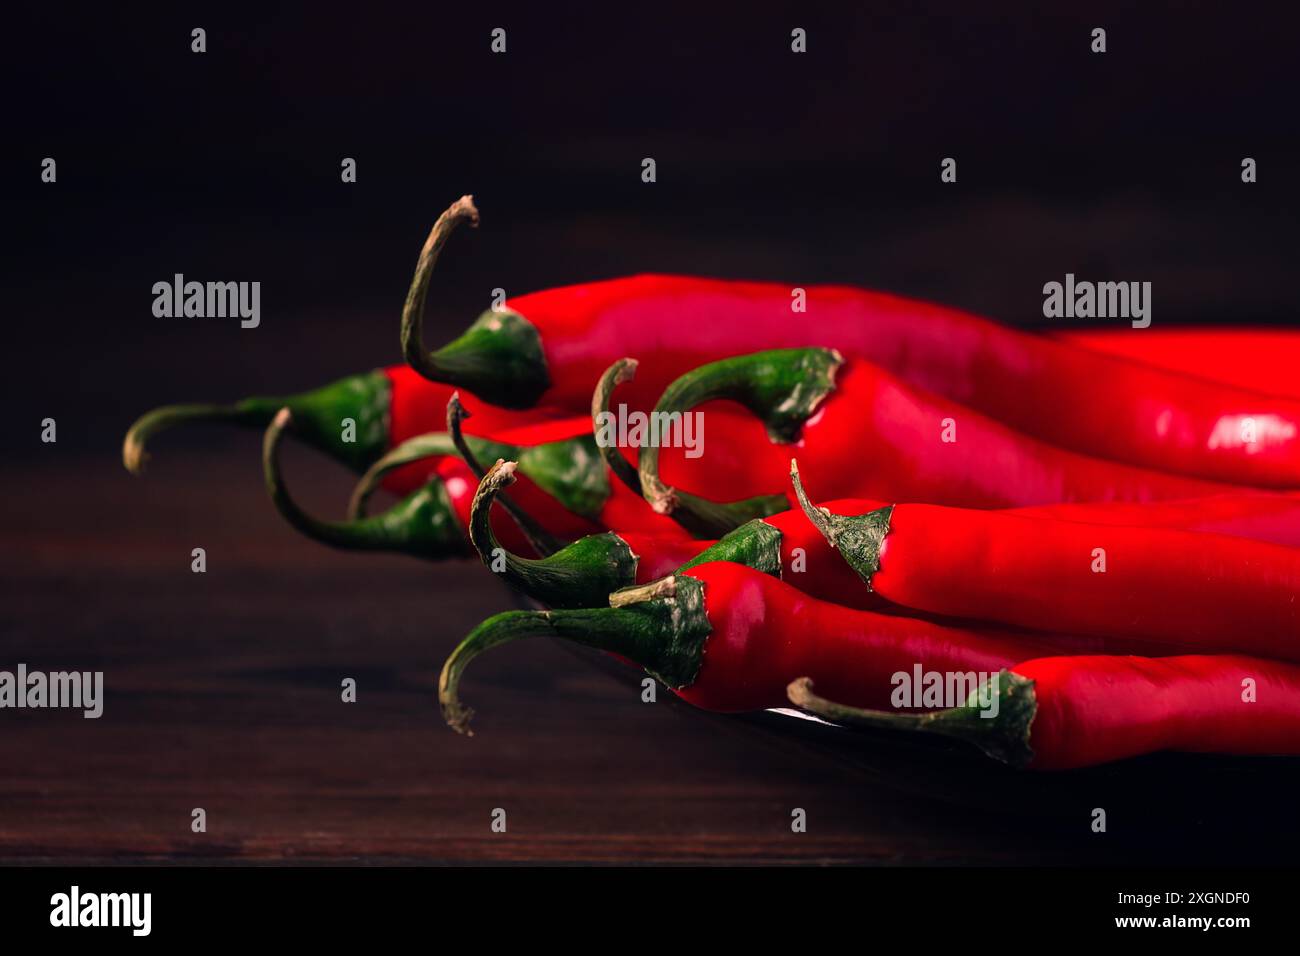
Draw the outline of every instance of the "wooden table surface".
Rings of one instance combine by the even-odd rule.
[[[0,710],[0,861],[718,862],[747,863],[1259,862],[1294,858],[1295,825],[1214,808],[1166,821],[1148,795],[1142,826],[1125,825],[1125,807],[1113,806],[1110,833],[1091,833],[1086,792],[1077,813],[1055,818],[919,796],[814,751],[758,733],[743,724],[640,701],[636,689],[599,672],[550,641],[525,642],[484,657],[470,672],[463,691],[479,712],[474,739],[459,737],[442,726],[434,699],[435,678],[444,655],[477,619],[511,605],[504,588],[475,563],[430,566],[403,558],[336,553],[302,539],[280,522],[261,493],[256,436],[213,429],[194,442],[161,441],[148,476],[132,480],[111,455],[75,456],[57,450],[6,465],[0,497],[5,543],[0,581],[0,668],[104,670],[107,703],[99,721],[66,711]],[[350,479],[308,452],[288,455],[289,480],[313,509],[339,509]],[[348,676],[358,683],[358,702],[342,703],[339,683]],[[507,810],[507,833],[492,833],[489,818],[496,807]],[[207,549],[207,573],[189,570],[193,547]],[[792,808],[807,811],[807,833],[791,832]],[[191,810],[206,809],[207,833],[191,832]]]

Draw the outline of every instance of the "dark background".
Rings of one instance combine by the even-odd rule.
[[[773,749],[767,736],[642,704],[624,687],[546,643],[484,659],[469,680],[481,736],[466,742],[441,727],[433,701],[433,676],[455,639],[509,597],[478,568],[329,553],[283,528],[261,493],[256,435],[201,428],[161,438],[145,480],[127,477],[117,457],[122,433],[153,404],[297,390],[397,359],[397,315],[420,244],[437,213],[463,192],[475,193],[484,225],[452,240],[430,290],[431,339],[449,338],[484,307],[493,286],[512,293],[642,271],[864,284],[955,304],[1014,323],[1041,323],[1042,283],[1065,276],[1152,281],[1155,323],[1294,323],[1300,147],[1295,120],[1295,14],[1240,4],[1082,5],[1070,12],[1035,4],[735,5],[656,3],[648,6],[314,5],[237,14],[224,5],[129,11],[43,5],[15,12],[7,25],[6,212],[13,247],[7,257],[0,667],[104,669],[110,697],[99,722],[60,712],[0,714],[0,855],[5,858],[670,859],[882,861],[1273,860],[1297,849],[1292,820],[1248,813],[1249,802],[1192,805],[1198,770],[1134,788],[1110,837],[1090,835],[1082,815],[1097,799],[1081,781],[1077,808],[1040,819],[956,799],[926,799],[804,749]],[[151,285],[173,275],[262,282],[262,322],[153,318]],[[298,452],[288,462],[302,497],[320,511],[340,511],[351,479],[320,459]],[[511,834],[489,835],[488,812],[508,808]],[[341,677],[359,679],[360,703],[338,704]],[[792,806],[809,810],[809,834],[789,834]],[[208,834],[188,832],[192,806],[208,808]],[[1109,53],[1089,53],[1091,27],[1107,27]],[[791,27],[807,28],[809,53],[789,53]],[[208,574],[188,572],[193,546],[208,549]],[[1241,157],[1258,159],[1259,183],[1240,183]],[[958,184],[939,183],[942,157],[958,159]],[[40,443],[40,419],[57,418],[58,444]],[[494,26],[508,30],[508,54],[488,52]],[[39,182],[42,157],[58,160],[58,183]],[[339,182],[342,157],[358,160],[358,183]],[[192,27],[207,29],[208,53],[190,53]],[[657,159],[658,183],[640,182],[644,156]],[[1182,813],[1162,822],[1163,800],[1183,800]]]

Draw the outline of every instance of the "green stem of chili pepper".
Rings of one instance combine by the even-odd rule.
[[[353,490],[348,506],[347,517],[352,520],[365,518],[369,500],[379,488],[387,475],[401,467],[432,457],[457,457],[458,451],[450,436],[442,431],[420,435],[407,440],[374,462],[362,475]],[[511,446],[469,436],[469,440],[481,442],[486,448],[511,450]]]
[[[597,521],[610,491],[608,475],[599,458],[594,437],[589,435],[524,447],[497,442],[466,434],[464,440],[479,461],[518,460],[520,472],[572,513]],[[364,515],[367,502],[387,474],[395,469],[428,457],[458,456],[459,452],[451,436],[443,433],[430,433],[407,440],[377,461],[360,479],[352,494],[348,513],[353,519]]]
[[[459,702],[458,687],[464,670],[477,655],[496,646],[529,637],[552,636],[614,653],[636,662],[669,687],[680,687],[692,682],[699,671],[704,642],[711,629],[704,607],[702,583],[685,576],[665,578],[651,584],[621,591],[610,600],[618,606],[547,611],[509,611],[493,616],[476,627],[449,656],[439,677],[439,699],[443,717],[452,728],[467,735],[472,711]]]
[[[738,527],[711,544],[697,555],[677,568],[677,572],[683,572],[700,565],[715,562],[727,562],[744,565],[776,578],[782,579],[782,532],[760,518],[755,518]]]
[[[476,228],[480,217],[470,195],[461,197],[438,218],[422,248],[402,312],[401,347],[408,364],[425,378],[467,389],[485,401],[507,408],[530,408],[551,384],[537,329],[523,317],[509,310],[486,310],[461,336],[434,352],[423,345],[423,316],[429,279],[446,240],[462,220]]]
[[[835,350],[817,348],[776,350],[736,357],[705,365],[680,377],[666,389],[655,408],[655,414],[686,413],[695,406],[711,400],[726,399],[740,403],[762,419],[772,442],[788,443],[796,440],[802,427],[818,405],[835,387],[835,376],[844,359]],[[658,513],[667,514],[692,533],[718,536],[749,519],[766,516],[785,509],[789,505],[784,495],[761,496],[736,503],[716,503],[665,485],[659,478],[659,449],[651,444],[640,449],[638,468],[644,497]]]
[[[796,459],[791,459],[791,478],[798,502],[807,517],[834,549],[838,550],[863,581],[868,591],[874,591],[872,579],[880,566],[880,552],[889,530],[893,504],[858,515],[835,515],[825,508],[818,507],[808,498],[800,477]]]
[[[502,492],[498,500],[510,515],[536,553],[541,556],[553,554],[562,547],[562,542],[546,530],[511,499]],[[453,393],[447,406],[447,427],[453,443],[463,460],[481,484],[487,476],[487,472],[462,434],[461,421],[470,416],[460,402],[458,393]]]
[[[380,369],[371,372],[347,377],[319,388],[295,395],[278,397],[250,397],[231,404],[188,404],[160,407],[141,416],[127,431],[123,445],[123,463],[131,474],[141,474],[147,458],[146,445],[154,435],[175,425],[194,423],[227,423],[263,428],[269,424],[279,409],[289,407],[295,419],[295,433],[310,444],[357,471],[362,471],[382,454],[387,443],[390,385],[387,375]],[[344,423],[349,418],[355,423],[355,441],[344,441]]]
[[[1037,710],[1034,682],[1003,668],[995,680],[998,705],[996,715],[987,717],[979,698],[989,692],[987,685],[973,693],[963,706],[920,714],[901,713],[855,708],[824,699],[813,693],[811,679],[804,677],[791,682],[787,691],[790,700],[799,707],[834,723],[861,728],[933,733],[963,740],[973,744],[995,759],[1019,767],[1029,764],[1034,754],[1029,742],[1031,726]]]
[[[623,538],[612,532],[586,536],[540,559],[521,558],[500,546],[491,528],[490,517],[491,506],[503,489],[515,481],[516,463],[498,460],[483,478],[473,499],[469,524],[469,538],[486,566],[500,574],[512,586],[554,608],[599,607],[607,604],[610,593],[635,582],[638,557]]]
[[[609,403],[612,392],[619,385],[634,380],[638,362],[631,358],[624,358],[612,364],[602,375],[593,393],[591,409],[593,430],[599,433],[601,416],[609,412]],[[638,470],[621,454],[616,444],[604,445],[598,444],[599,449],[610,470],[628,487],[639,495],[644,494]]]
[[[266,485],[275,507],[290,524],[306,536],[335,547],[352,550],[391,551],[434,560],[469,554],[465,538],[441,480],[435,479],[410,494],[382,514],[357,520],[339,522],[323,521],[307,514],[292,499],[283,480],[279,458],[279,447],[284,432],[293,420],[291,410],[285,407],[276,415],[266,430],[263,446],[263,466]]]

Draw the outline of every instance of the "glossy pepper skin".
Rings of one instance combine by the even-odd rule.
[[[973,629],[846,608],[817,600],[768,575],[740,564],[718,561],[612,595],[609,607],[507,612],[489,618],[468,635],[447,659],[438,684],[444,717],[453,729],[467,733],[471,713],[459,701],[460,678],[470,661],[485,650],[526,637],[552,636],[611,652],[641,666],[688,702],[712,711],[738,712],[786,706],[786,686],[799,675],[810,675],[833,696],[860,707],[887,706],[898,673],[911,673],[918,664],[930,671],[997,672],[1015,662],[1051,653],[1091,653],[1116,647],[1094,639],[1027,635],[992,628]]]
[[[1300,668],[1286,663],[1237,655],[1191,655],[1155,658],[1083,655],[1041,658],[1020,663],[997,677],[1000,703],[996,717],[981,717],[974,697],[963,707],[923,714],[868,712],[822,697],[816,680],[793,682],[788,693],[792,702],[832,721],[849,725],[936,733],[969,741],[996,759],[1033,770],[1065,770],[1097,765],[1159,751],[1174,751],[1244,755],[1300,755]]]
[[[837,516],[810,503],[794,470],[795,491],[805,512],[860,576],[866,587],[893,604],[925,613],[1035,629],[1169,643],[1196,650],[1246,653],[1300,662],[1300,549],[1217,535],[1158,528],[1098,525],[1016,514],[917,504],[892,505],[854,517]]]
[[[1300,332],[1288,329],[1261,327],[1183,327],[1166,329],[1118,330],[1074,330],[1057,333],[1054,337],[1065,343],[1178,373],[1261,393],[1300,400]]]
[[[407,355],[426,376],[464,386],[490,401],[521,408],[541,404],[578,412],[586,407],[588,386],[610,362],[628,354],[643,360],[642,376],[628,392],[630,404],[646,408],[669,382],[696,366],[760,349],[823,347],[837,349],[849,358],[871,361],[908,385],[961,404],[1032,437],[1096,457],[1225,482],[1272,487],[1300,487],[1300,400],[1209,382],[1007,327],[954,309],[882,293],[841,286],[806,286],[806,313],[792,313],[792,285],[727,281],[663,275],[639,275],[530,293],[507,300],[505,316],[487,314],[458,339],[431,353],[408,338]]]
[[[761,352],[694,369],[668,387],[655,409],[660,413],[684,412],[706,401],[728,398],[749,407],[766,425],[773,441],[753,445],[750,466],[764,492],[788,487],[788,444],[797,442],[799,460],[825,484],[825,496],[924,501],[969,508],[999,508],[1075,502],[1145,501],[1206,496],[1233,488],[1088,457],[1031,439],[974,411],[914,389],[868,362],[846,362],[836,351],[815,349]],[[673,515],[686,526],[718,526],[716,504],[690,486],[680,488],[659,478],[659,448],[641,447],[638,466],[643,493],[656,511]]]

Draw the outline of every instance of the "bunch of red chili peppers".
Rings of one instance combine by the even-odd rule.
[[[948,734],[1016,766],[1063,770],[1161,750],[1300,755],[1300,403],[1300,333],[1210,331],[1032,334],[948,308],[850,287],[803,287],[645,275],[529,293],[483,313],[457,340],[431,351],[422,342],[426,285],[445,241],[459,223],[477,224],[478,212],[466,196],[440,216],[420,254],[401,320],[404,365],[352,376],[309,392],[216,405],[174,405],[146,413],[126,434],[124,463],[138,473],[152,435],[177,423],[228,422],[265,427],[264,470],[274,506],[303,533],[341,548],[399,551],[434,560],[478,554],[491,570],[546,609],[502,612],[477,626],[447,658],[438,686],[443,716],[464,733],[471,717],[458,696],[464,669],[481,651],[525,637],[553,636],[620,655],[702,709],[736,712],[796,705],[833,723]],[[277,450],[286,431],[362,474],[345,519],[324,520],[299,508],[283,480]],[[706,440],[691,450],[607,426],[620,414],[673,428],[698,411]],[[371,497],[381,487],[399,500],[371,514]]]

